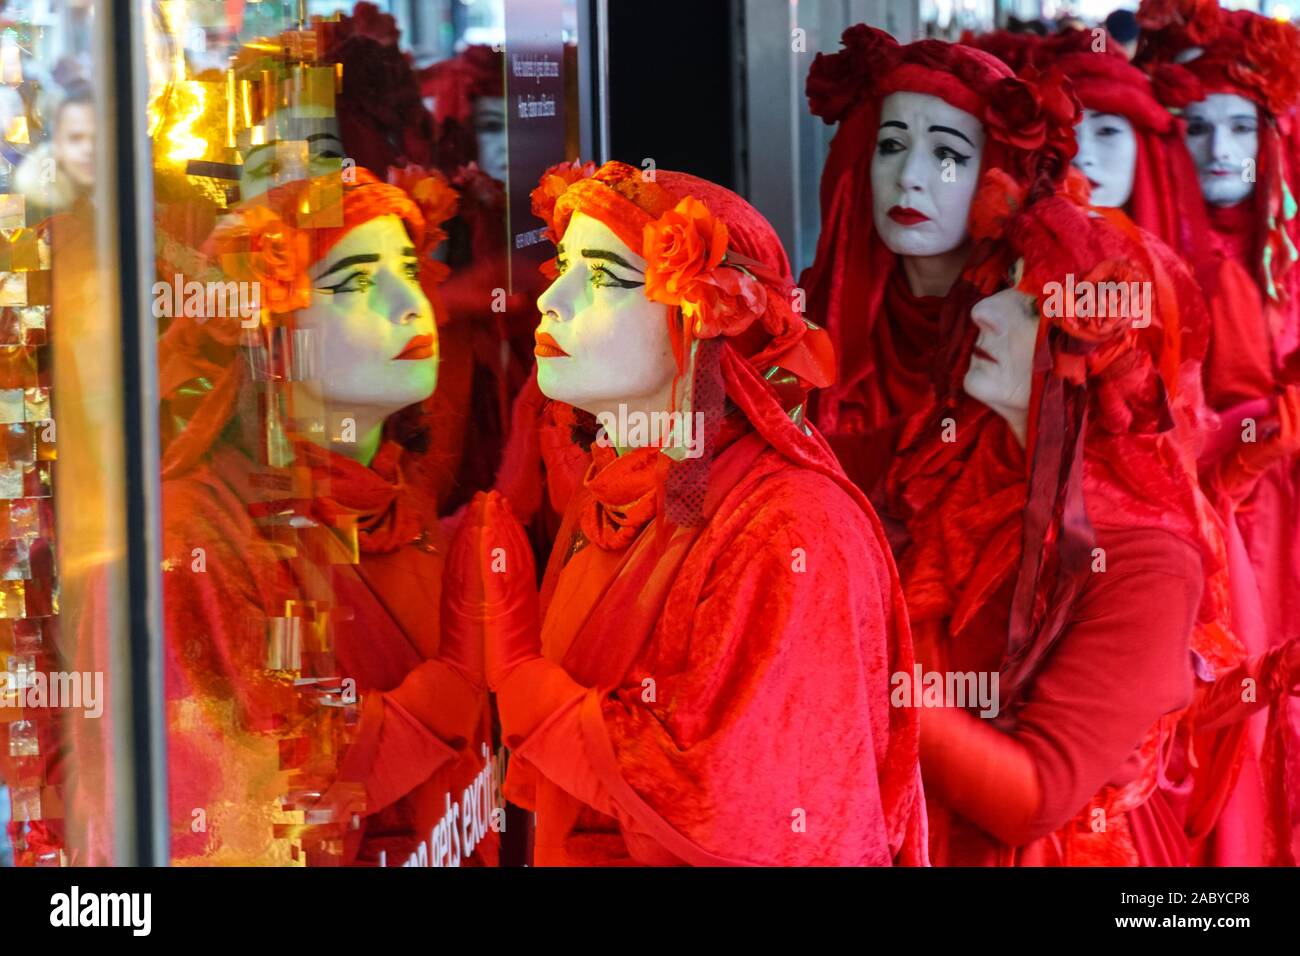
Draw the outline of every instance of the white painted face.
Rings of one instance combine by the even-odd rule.
[[[338,121],[331,108],[316,105],[305,105],[276,111],[268,116],[263,125],[264,143],[255,146],[243,132],[244,161],[240,171],[240,197],[245,201],[285,183],[319,177],[341,170],[344,152],[339,134]]]
[[[1258,151],[1258,109],[1252,101],[1236,94],[1215,93],[1185,108],[1186,144],[1198,170],[1202,192],[1206,202],[1215,206],[1229,206],[1237,204],[1252,195],[1254,189]]]
[[[504,97],[485,97],[476,98],[473,108],[479,167],[490,176],[502,182],[506,181],[508,161],[506,126],[506,102]]]
[[[971,316],[979,330],[969,368],[963,383],[964,391],[1012,422],[1022,426],[1029,407],[1032,385],[1032,368],[1040,318],[1036,300],[1012,287],[980,301],[973,307]]]
[[[1075,128],[1078,151],[1072,163],[1090,180],[1092,205],[1109,208],[1120,208],[1126,205],[1132,194],[1137,156],[1137,137],[1132,125],[1128,119],[1118,114],[1085,110],[1081,121]]]
[[[903,256],[934,256],[951,252],[967,241],[970,204],[977,186],[985,136],[982,124],[972,115],[932,95],[898,91],[883,100],[876,149],[871,161],[871,183],[873,194],[873,222],[886,247]]]
[[[401,219],[391,214],[375,218],[352,230],[309,270],[312,278],[311,304],[294,317],[299,328],[310,329],[317,364],[314,376],[304,383],[305,389],[334,410],[381,411],[386,415],[430,397],[437,384],[438,346],[433,310],[419,284],[416,251]]]
[[[599,416],[604,411],[617,417],[620,404],[634,410],[661,411],[669,409],[676,370],[668,328],[668,306],[646,299],[644,292],[645,259],[632,250],[602,222],[579,212],[574,214],[557,249],[558,278],[538,297],[538,309],[543,314],[537,330],[538,382],[543,394]]]

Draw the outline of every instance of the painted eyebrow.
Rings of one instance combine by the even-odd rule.
[[[929,132],[937,132],[951,134],[961,139],[973,148],[973,144],[970,139],[959,131],[949,127],[937,125],[933,125],[929,127]]]
[[[245,158],[245,164],[247,165],[254,155],[261,151],[271,148],[281,142],[291,142],[294,140],[277,140],[252,147],[247,154]],[[327,132],[308,135],[304,141],[310,143],[327,139],[339,144],[340,148],[342,145],[341,141],[337,135]]]
[[[904,130],[909,130],[907,124],[900,121],[890,120],[892,121],[886,121],[881,124],[881,128],[890,127],[898,128]]]
[[[375,253],[361,254],[349,256],[339,260],[318,276],[314,281],[319,282],[331,274],[352,265],[379,262],[380,256]]]
[[[610,261],[629,269],[641,275],[642,271],[616,254],[610,251],[597,249],[583,249],[580,254],[585,258]]]

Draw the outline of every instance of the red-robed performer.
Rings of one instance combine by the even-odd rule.
[[[576,436],[598,419],[585,478],[569,504],[542,588],[540,618],[528,545],[499,495],[477,497],[451,549],[480,554],[479,577],[469,588],[483,603],[486,668],[511,754],[505,793],[536,813],[535,863],[540,865],[621,864],[873,864],[924,862],[923,802],[916,768],[915,713],[888,707],[888,674],[911,667],[910,643],[892,560],[874,512],[800,414],[807,389],[830,378],[823,336],[792,310],[795,292],[784,253],[767,222],[736,194],[690,175],[659,170],[653,182],[626,164],[610,163],[569,185],[543,213],[559,239],[555,279],[539,300],[538,379],[544,394],[572,409]]]
[[[186,419],[163,455],[164,605],[172,857],[176,863],[287,864],[295,861],[290,838],[302,824],[338,824],[338,841],[306,854],[307,862],[377,863],[491,861],[497,847],[487,758],[488,714],[476,644],[459,644],[437,615],[445,549],[424,457],[429,445],[427,403],[437,381],[437,337],[431,300],[439,270],[429,256],[455,200],[444,180],[407,181],[411,194],[360,169],[331,207],[329,182],[310,179],[274,188],[258,201],[237,207],[210,238],[209,249],[229,277],[260,285],[261,319],[179,317],[159,345],[164,414]],[[289,789],[306,816],[297,820],[278,805]],[[344,717],[349,699],[360,702],[357,721]],[[310,677],[335,679],[313,695]]]
[[[1145,29],[1138,60],[1155,75],[1157,91],[1168,108],[1181,110],[1186,145],[1200,176],[1200,191],[1210,223],[1211,256],[1199,269],[1213,325],[1204,377],[1206,399],[1220,418],[1201,455],[1203,483],[1227,524],[1236,623],[1241,637],[1254,654],[1300,635],[1300,403],[1296,350],[1300,342],[1300,270],[1295,267],[1297,255],[1295,106],[1300,88],[1300,30],[1247,11],[1222,11],[1213,3],[1182,1],[1144,4],[1138,15]],[[1299,845],[1294,827],[1300,792],[1300,719],[1293,704],[1289,719],[1255,722],[1254,734],[1266,774],[1270,820],[1265,851],[1270,862],[1294,863]]]
[[[950,363],[941,356],[952,336],[944,331],[959,311],[949,296],[971,250],[968,224],[971,200],[984,169],[1013,168],[1031,162],[1041,136],[1030,85],[1015,78],[1009,68],[991,54],[960,45],[928,40],[901,46],[886,32],[858,24],[843,33],[843,51],[817,55],[806,82],[810,109],[827,123],[839,123],[821,178],[821,231],[814,263],[800,278],[807,295],[809,317],[830,332],[840,360],[837,384],[815,396],[812,415],[853,480],[870,493],[887,470],[904,420],[928,402],[936,368]]]
[[[998,676],[979,719],[961,700],[923,699],[921,756],[929,809],[932,860],[941,865],[1184,865],[1215,822],[1231,785],[1240,732],[1209,740],[1212,732],[1237,725],[1242,707],[1232,692],[1248,676],[1277,695],[1300,679],[1300,653],[1246,661],[1225,620],[1221,538],[1173,424],[1180,369],[1165,359],[1179,333],[1156,323],[1168,313],[1156,306],[1147,318],[1169,341],[1138,336],[1133,312],[1089,317],[1076,297],[1088,283],[1153,283],[1150,252],[1130,234],[1091,214],[1079,199],[992,172],[976,199],[973,232],[983,243],[966,280],[984,293],[1008,286],[974,305],[952,387],[910,422],[889,481],[891,507],[906,521],[909,539],[899,561],[923,674]]]

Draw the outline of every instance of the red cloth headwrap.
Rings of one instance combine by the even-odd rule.
[[[907,91],[933,95],[980,118],[987,134],[980,170],[1001,169],[1026,186],[1047,189],[1064,178],[1074,151],[1073,129],[1079,106],[1057,74],[1032,72],[1022,79],[991,54],[958,44],[924,41],[901,46],[885,32],[861,24],[844,31],[840,53],[817,55],[805,85],[810,109],[828,123],[840,123],[821,177],[821,228],[815,260],[799,281],[807,294],[809,316],[828,330],[840,356],[839,383],[818,396],[814,418],[825,431],[837,431],[840,403],[870,382],[882,363],[896,363],[877,331],[890,275],[898,266],[896,258],[873,229],[870,166],[875,151],[881,103],[888,93]],[[880,397],[867,409],[869,429],[881,426],[896,413]]]
[[[348,233],[372,219],[391,214],[401,218],[422,260],[427,259],[430,238],[441,238],[440,221],[427,222],[421,204],[435,217],[447,218],[455,209],[448,185],[420,190],[408,172],[408,184],[425,201],[418,203],[406,190],[380,181],[367,170],[357,167],[354,182],[342,184],[342,209],[328,203],[329,185],[337,185],[337,176],[292,182],[275,188],[237,208],[219,224],[204,249],[230,280],[259,282],[263,308],[262,322],[255,328],[242,328],[239,319],[177,316],[159,342],[160,398],[166,405],[197,380],[207,380],[211,387],[186,424],[163,451],[162,477],[174,477],[194,466],[221,433],[234,412],[246,371],[237,346],[257,342],[270,327],[292,325],[292,314],[310,300],[309,266],[323,258]],[[437,270],[421,275],[423,285],[431,292]]]

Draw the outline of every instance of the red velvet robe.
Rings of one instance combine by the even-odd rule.
[[[319,601],[329,617],[338,676],[355,679],[361,720],[344,734],[338,717],[334,726],[350,746],[333,757],[337,779],[360,783],[366,792],[362,827],[347,834],[340,852],[345,863],[457,862],[460,857],[495,863],[497,840],[489,821],[494,804],[487,750],[491,741],[486,695],[437,657],[443,544],[432,499],[417,482],[419,474],[391,443],[377,455],[374,471],[321,450],[313,490],[332,496],[286,505],[287,489],[258,490],[252,477],[257,470],[243,453],[228,445],[217,446],[206,463],[164,485],[164,602],[172,858],[179,863],[285,864],[294,862],[289,843],[276,830],[290,819],[275,805],[289,783],[285,769],[301,762],[305,736],[326,711],[293,687],[290,677],[266,669],[267,635],[292,602]],[[327,523],[345,524],[349,513],[361,514],[360,560],[353,564]],[[276,529],[270,516],[288,511],[313,518],[322,527],[294,533]],[[312,648],[308,609],[302,626],[304,662]],[[268,516],[259,524],[249,511]]]
[[[506,742],[513,748],[505,795],[536,813],[536,865],[692,864],[869,865],[924,861],[923,802],[917,787],[913,715],[888,706],[888,675],[910,665],[910,647],[895,573],[875,515],[844,491],[844,481],[788,460],[750,431],[712,462],[703,528],[660,526],[653,518],[623,547],[597,547],[579,533],[579,515],[594,504],[590,481],[570,502],[543,589],[542,657],[517,667],[496,695]]]
[[[1211,436],[1201,460],[1207,495],[1216,504],[1225,524],[1232,590],[1233,628],[1253,656],[1300,633],[1300,457],[1281,460],[1265,470],[1245,495],[1235,502],[1218,480],[1217,463],[1238,446],[1244,418],[1266,419],[1283,361],[1295,335],[1294,300],[1278,303],[1264,297],[1250,270],[1257,257],[1253,203],[1210,210],[1217,253],[1214,270],[1205,283],[1213,328],[1205,372],[1206,401],[1220,414],[1220,430]],[[1277,819],[1295,815],[1296,794],[1300,794],[1300,769],[1293,755],[1300,753],[1300,710],[1294,701],[1280,703],[1291,717],[1270,722],[1262,713],[1250,720],[1254,748],[1247,761],[1262,760],[1266,765],[1263,793],[1242,794],[1237,798],[1251,804],[1236,815],[1243,818],[1234,833],[1237,844],[1264,842],[1244,854],[1224,840],[1216,861],[1233,864],[1293,862],[1300,850],[1300,836],[1282,834],[1285,823],[1272,824],[1275,833],[1260,835],[1258,818],[1265,813]]]

